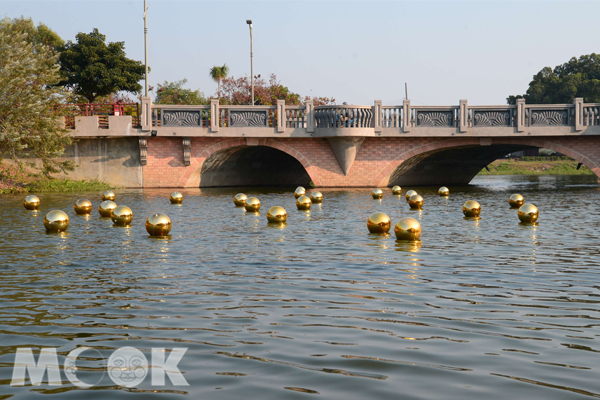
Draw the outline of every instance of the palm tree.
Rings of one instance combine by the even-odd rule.
[[[218,83],[218,90],[219,98],[221,95],[220,91],[221,81],[222,79],[226,78],[229,72],[229,67],[225,64],[222,66],[214,66],[210,71],[210,75],[212,79]]]

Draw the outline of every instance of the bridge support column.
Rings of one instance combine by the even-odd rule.
[[[332,150],[345,176],[347,176],[354,161],[364,141],[365,137],[331,137],[327,139]]]

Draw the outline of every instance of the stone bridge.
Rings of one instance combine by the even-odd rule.
[[[386,106],[379,100],[368,106],[347,105],[315,106],[310,102],[301,106],[290,106],[281,101],[275,106],[220,106],[215,98],[209,106],[153,105],[150,98],[142,98],[141,120],[137,128],[129,116],[109,116],[107,124],[100,125],[98,116],[76,117],[72,134],[81,139],[67,152],[80,166],[72,176],[76,178],[97,178],[126,187],[191,187],[281,185],[307,185],[312,181],[316,187],[369,187],[399,185],[451,185],[466,184],[489,163],[510,153],[531,148],[545,148],[557,151],[588,167],[600,178],[600,104],[586,104],[579,98],[572,104],[530,105],[521,100],[515,105],[473,106],[463,99],[456,106],[414,106],[406,99],[402,105]]]

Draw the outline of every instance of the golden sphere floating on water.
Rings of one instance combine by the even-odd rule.
[[[410,190],[405,193],[405,197],[407,201],[409,200],[411,196],[416,195],[417,195],[417,192],[414,190]]]
[[[260,200],[255,197],[248,197],[245,203],[245,207],[246,211],[251,212],[258,212],[261,206]]]
[[[419,239],[422,231],[420,223],[416,219],[412,218],[403,218],[399,220],[395,226],[394,232],[398,240],[415,241]]]
[[[101,216],[104,217],[112,217],[113,211],[116,207],[117,209],[117,205],[114,201],[106,200],[108,201],[103,201],[99,206],[98,210]]]
[[[117,206],[113,211],[112,216],[112,220],[115,225],[124,226],[128,225],[132,222],[133,216],[133,212],[129,207],[125,206]]]
[[[514,194],[509,197],[509,203],[512,208],[518,208],[524,205],[524,199],[522,195],[518,194]]]
[[[372,233],[386,233],[390,231],[391,225],[391,220],[387,214],[380,212],[376,212],[369,216],[367,223],[368,230]]]
[[[307,196],[302,196],[297,199],[296,203],[298,210],[309,210],[311,209],[312,203],[311,199]]]
[[[235,206],[239,207],[243,207],[246,203],[247,197],[244,193],[237,193],[234,198],[234,202]]]
[[[172,192],[170,196],[170,202],[173,204],[181,204],[183,200],[183,196],[180,192],[176,191],[174,192]]]
[[[172,224],[170,218],[165,214],[159,213],[155,213],[148,217],[146,222],[145,227],[150,236],[167,236],[171,229]]]
[[[91,202],[89,200],[85,199],[78,199],[74,204],[74,210],[76,214],[83,215],[90,214],[92,210],[93,206]]]
[[[539,216],[539,211],[537,207],[532,204],[528,203],[521,206],[518,210],[518,217],[522,223],[531,224],[535,223]]]
[[[463,212],[465,216],[470,218],[477,217],[480,215],[481,211],[481,207],[479,203],[478,202],[473,200],[468,200],[470,201],[465,202],[463,206]]]
[[[414,209],[419,210],[422,208],[423,204],[423,197],[417,194],[415,194],[409,198],[408,203],[411,209]]]
[[[48,213],[44,218],[43,222],[47,232],[60,232],[64,231],[68,228],[69,224],[69,219],[68,215],[64,212],[60,210],[53,210]]]
[[[449,196],[450,192],[448,188],[444,186],[443,186],[438,189],[438,195],[443,196]]]
[[[269,223],[282,223],[286,222],[287,218],[287,214],[286,210],[282,207],[278,206],[274,206],[269,209],[267,213],[267,219]]]
[[[298,198],[304,195],[305,195],[306,191],[304,187],[300,186],[299,187],[298,186],[294,192],[295,199],[296,198]]]
[[[29,195],[24,199],[23,204],[23,206],[28,210],[38,210],[41,204],[40,200],[37,196],[33,195]]]
[[[381,189],[377,188],[372,191],[372,195],[373,199],[381,199],[383,195],[383,191]]]
[[[392,191],[393,195],[399,195],[401,194],[401,190],[402,190],[400,186],[396,185],[392,187]]]
[[[116,195],[113,191],[107,190],[102,195],[102,200],[105,201],[110,200],[108,201],[113,201],[116,199]]]
[[[310,199],[314,204],[318,204],[322,203],[323,197],[322,193],[318,191],[315,191],[311,193]]]

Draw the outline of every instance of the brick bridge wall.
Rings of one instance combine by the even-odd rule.
[[[258,145],[271,147],[286,152],[302,163],[315,185],[322,187],[364,187],[387,186],[391,174],[405,161],[420,154],[448,149],[472,146],[506,145],[531,146],[550,149],[566,155],[592,169],[596,175],[600,177],[600,136],[579,136],[575,137],[486,138],[366,138],[363,143],[348,174],[344,175],[326,139],[318,138],[274,139],[242,138],[212,138],[200,137],[191,139],[191,162],[189,166],[184,166],[182,139],[169,137],[148,137],[147,164],[143,168],[143,187],[200,187],[200,173],[203,162],[215,152],[233,147]]]

